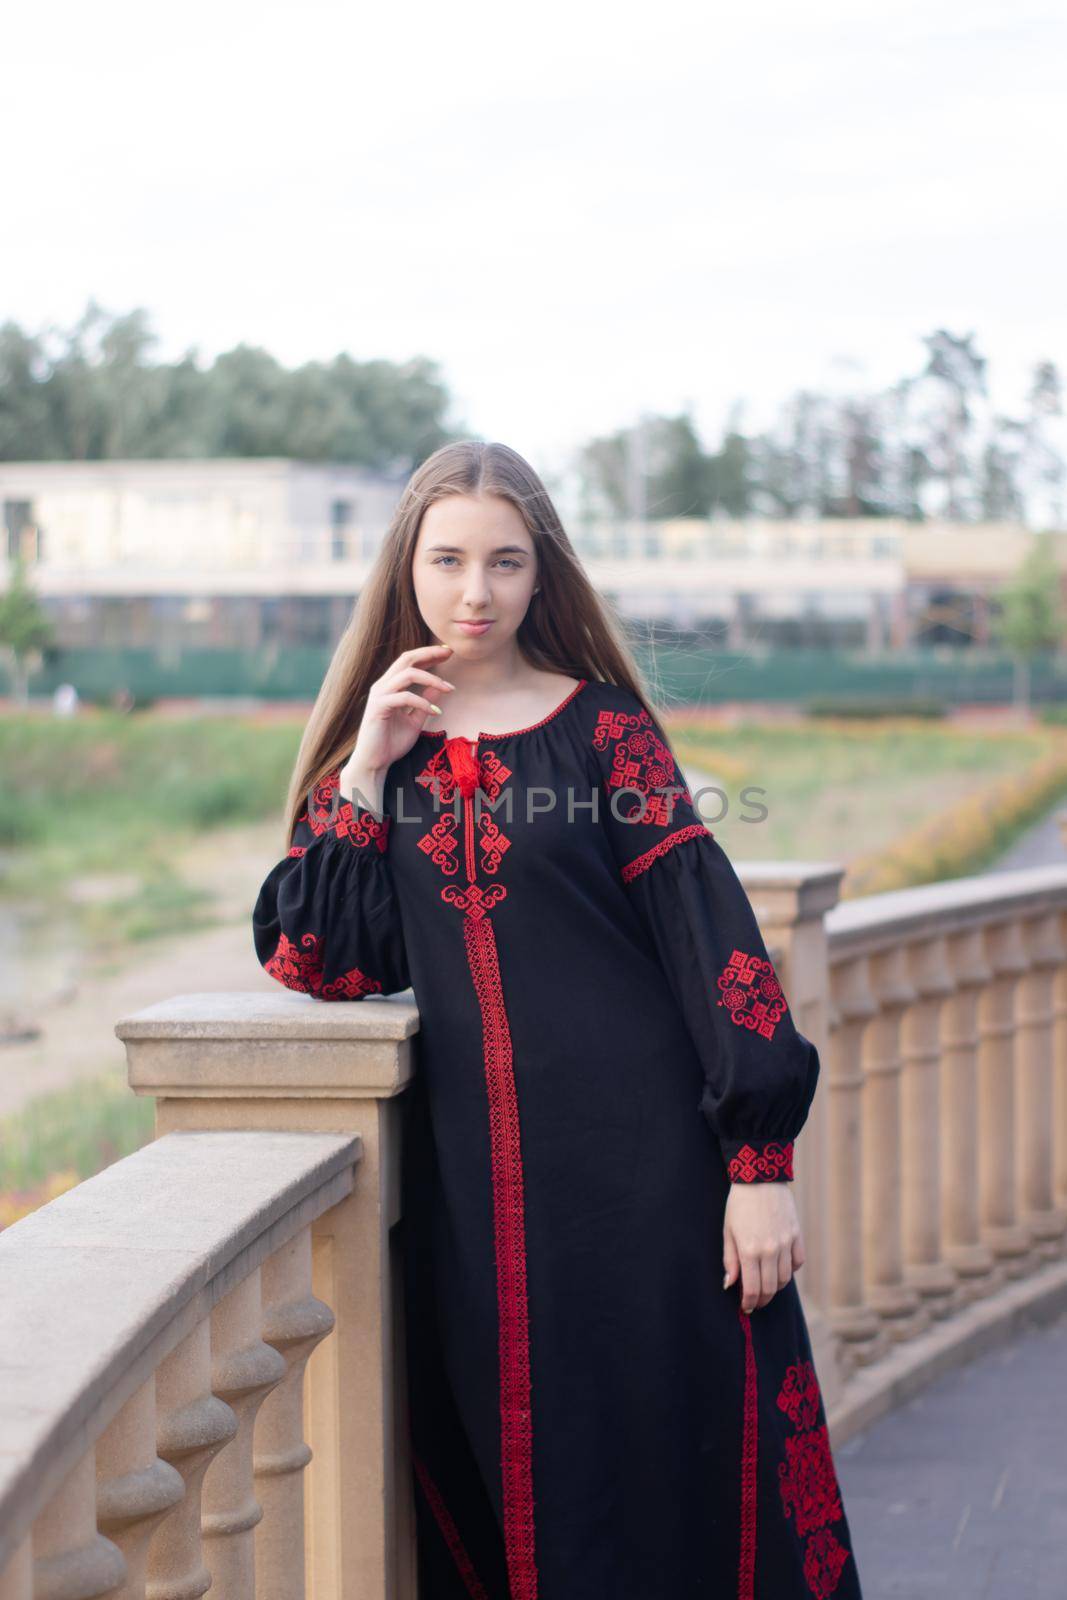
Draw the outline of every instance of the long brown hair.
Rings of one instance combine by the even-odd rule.
[[[417,607],[411,572],[422,517],[429,506],[448,495],[497,495],[510,501],[521,514],[535,546],[540,590],[533,596],[517,632],[518,648],[530,665],[590,680],[598,679],[631,689],[654,717],[663,714],[628,646],[622,624],[594,589],[568,537],[543,482],[524,458],[503,443],[465,440],[442,445],[415,470],[404,489],[366,583],[331,660],[305,728],[289,786],[285,822],[286,849],[311,788],[348,759],[354,747],[370,687],[403,651],[436,642]]]

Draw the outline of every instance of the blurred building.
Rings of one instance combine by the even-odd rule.
[[[257,648],[332,645],[345,625],[390,521],[404,482],[348,466],[279,459],[0,463],[1,582],[13,557],[20,553],[64,646]],[[598,589],[635,623],[696,631],[726,649],[808,647],[890,650],[927,643],[987,644],[996,594],[1018,568],[1034,536],[1014,523],[948,524],[869,518],[813,521],[683,519],[651,523],[602,520],[571,526],[570,533]],[[1051,535],[1063,569],[1067,564],[1067,535]]]

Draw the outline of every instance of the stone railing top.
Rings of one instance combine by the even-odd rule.
[[[907,888],[844,901],[827,913],[825,921],[831,961],[889,943],[953,933],[986,922],[1067,909],[1067,866],[1052,865],[1023,870],[990,873]]]
[[[158,1138],[0,1232],[0,1572],[64,1478],[121,1407],[179,1342],[208,1316],[213,1304],[297,1233],[351,1192],[362,1147],[359,1137],[304,1132],[180,1131]]]
[[[799,860],[749,861],[738,858],[731,861],[751,900],[758,919],[792,924],[822,917],[838,901],[841,880],[847,868],[840,862]]]
[[[327,1001],[279,987],[277,992],[261,991],[187,993],[167,998],[119,1020],[114,1031],[121,1040],[157,1040],[161,1039],[214,1040],[285,1039],[290,1040],[402,1040],[418,1032],[419,1012],[410,991],[390,996],[373,995],[358,1001]]]

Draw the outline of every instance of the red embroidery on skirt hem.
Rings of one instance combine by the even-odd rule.
[[[523,1176],[519,1120],[509,1024],[503,999],[494,928],[490,918],[479,913],[464,918],[465,946],[482,1014],[484,1059],[488,1094],[498,1300],[501,1439],[505,1547],[512,1600],[536,1600],[539,1582],[535,1563],[532,1470],[532,1434]]]
[[[784,1515],[793,1518],[796,1535],[806,1538],[803,1567],[805,1580],[815,1600],[828,1600],[839,1584],[841,1572],[850,1554],[828,1525],[843,1518],[844,1513],[825,1419],[820,1423],[821,1393],[812,1360],[805,1360],[789,1365],[777,1398],[777,1406],[789,1417],[797,1431],[785,1439],[785,1458],[777,1468]]]
[[[758,1439],[757,1373],[752,1336],[751,1315],[743,1312],[739,1306],[738,1313],[745,1339],[745,1359],[743,1433],[741,1459],[741,1511],[738,1600],[754,1600],[754,1577],[757,1536],[757,1485]]]
[[[464,1545],[454,1521],[435,1482],[417,1452],[413,1452],[412,1460],[415,1472],[459,1573],[472,1600],[489,1600],[488,1593],[478,1577],[472,1561]]]

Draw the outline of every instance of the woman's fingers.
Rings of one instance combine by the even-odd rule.
[[[457,686],[447,680],[428,670],[412,665],[397,665],[396,672],[397,682],[388,684],[387,688],[392,689],[401,687],[416,680],[425,684],[451,691]]]
[[[442,708],[438,705],[411,691],[396,690],[386,692],[381,698],[380,703],[387,706],[410,706],[420,710],[433,712],[439,714]]]
[[[750,1313],[769,1304],[774,1295],[789,1283],[793,1275],[793,1245],[788,1242],[779,1247],[768,1246],[765,1250],[740,1251],[740,1260],[742,1295],[742,1310]]]

